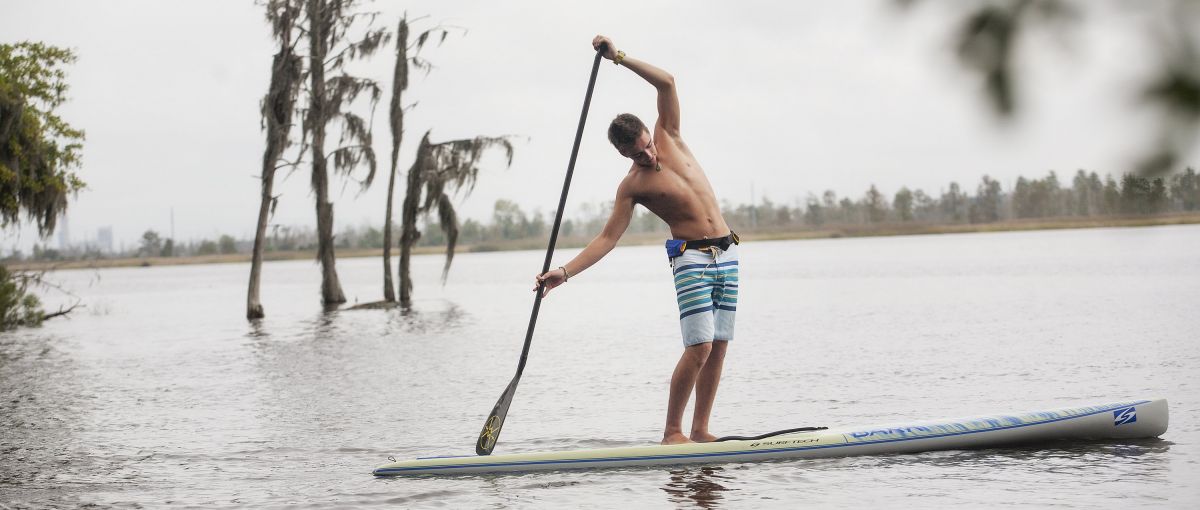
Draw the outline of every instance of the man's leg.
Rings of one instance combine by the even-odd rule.
[[[712,351],[712,343],[707,342],[686,347],[673,373],[670,388],[667,418],[662,444],[686,443],[691,441],[682,432],[682,416],[693,389],[696,385],[697,377],[701,372]]]
[[[699,373],[695,386],[696,400],[690,435],[691,440],[697,442],[710,442],[717,438],[709,433],[709,420],[721,376],[724,358],[729,342],[724,340],[717,340],[712,343],[712,347],[707,359]]]

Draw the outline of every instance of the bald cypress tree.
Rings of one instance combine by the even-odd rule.
[[[329,197],[330,172],[350,178],[357,169],[366,168],[367,174],[357,181],[363,191],[372,184],[376,170],[376,160],[372,145],[371,119],[381,95],[380,86],[373,80],[352,75],[345,69],[348,63],[371,56],[390,41],[391,35],[386,29],[372,27],[377,13],[362,11],[360,0],[267,0],[267,16],[280,49],[273,60],[271,83],[262,104],[263,124],[268,136],[263,160],[262,193],[247,305],[247,318],[262,317],[262,308],[258,298],[258,286],[267,221],[277,199],[272,194],[274,172],[281,167],[311,164],[310,182],[314,193],[318,244],[317,257],[322,271],[321,300],[325,306],[335,306],[346,301],[336,270],[333,229],[333,205]],[[286,161],[282,154],[291,146],[290,131],[298,123],[301,135],[298,151],[293,161]],[[364,99],[368,104],[369,115],[360,115],[356,107]],[[299,123],[292,120],[297,113],[300,117]]]
[[[444,42],[449,33],[445,28],[437,27],[420,32],[414,40],[410,40],[410,27],[406,16],[399,21],[396,34],[396,58],[394,70],[392,95],[389,112],[390,121],[389,125],[392,138],[385,220],[383,261],[384,265],[384,290],[385,302],[395,302],[394,285],[391,270],[391,249],[393,245],[393,199],[398,166],[399,151],[404,133],[404,116],[403,93],[407,90],[409,73],[411,66],[428,71],[432,68],[427,62],[419,58],[419,53],[432,34],[440,33],[439,42]]]
[[[406,177],[406,190],[402,208],[399,263],[400,301],[402,306],[411,306],[412,285],[410,271],[411,249],[422,237],[416,223],[421,219],[436,212],[447,243],[446,261],[443,270],[444,282],[452,261],[458,238],[458,219],[450,195],[462,189],[468,194],[473,187],[479,170],[478,162],[489,148],[501,148],[505,150],[508,166],[512,162],[513,148],[507,137],[479,137],[436,143],[430,142],[430,133],[426,132],[419,144],[416,157]],[[407,18],[401,18],[396,31],[396,54],[390,110],[390,127],[392,135],[391,160],[385,217],[384,246],[384,300],[393,303],[395,298],[390,262],[393,225],[393,200],[400,146],[404,131],[404,108],[402,96],[407,89],[410,67],[430,71],[430,64],[419,57],[420,50],[434,37],[440,45],[450,35],[447,29],[438,26],[412,35]]]
[[[458,221],[456,212],[449,194],[463,189],[469,194],[476,181],[479,170],[479,162],[485,151],[491,148],[501,148],[505,150],[508,166],[512,163],[513,147],[507,137],[479,137],[436,143],[430,142],[430,132],[426,131],[419,145],[416,158],[408,173],[406,193],[402,208],[401,251],[399,264],[400,282],[400,301],[402,306],[411,306],[412,284],[409,268],[411,250],[422,234],[416,227],[418,219],[436,212],[441,230],[445,233],[447,245],[442,277],[445,282],[454,255],[458,234]]]
[[[311,159],[311,184],[314,192],[318,240],[318,257],[322,273],[321,296],[326,307],[346,302],[336,270],[333,233],[333,205],[329,199],[329,180],[330,158],[334,172],[347,175],[365,165],[369,173],[359,182],[364,190],[372,183],[376,169],[370,122],[349,108],[360,97],[366,97],[372,113],[381,96],[381,89],[374,80],[350,75],[344,65],[354,60],[371,56],[390,40],[390,34],[384,29],[370,28],[376,13],[360,12],[358,0],[306,0],[304,30],[308,37],[308,108],[304,112],[303,129]],[[337,147],[330,151],[326,148],[330,125],[340,132]],[[362,29],[361,36],[351,37],[351,33]]]
[[[276,202],[273,191],[275,173],[281,166],[283,154],[290,144],[290,136],[297,97],[303,78],[303,58],[296,53],[296,25],[301,14],[302,5],[296,0],[272,0],[266,3],[266,16],[280,49],[273,58],[269,88],[261,104],[262,124],[266,134],[266,146],[263,154],[261,179],[261,200],[252,257],[247,303],[247,319],[263,318],[264,312],[260,299],[260,281],[268,220]]]
[[[384,229],[383,265],[384,279],[384,301],[395,302],[394,284],[391,273],[391,256],[393,225],[393,199],[400,145],[403,138],[403,126],[404,108],[402,102],[402,96],[408,85],[409,58],[408,53],[408,26],[406,18],[402,18],[399,22],[396,34],[396,59],[393,80],[393,89],[389,111],[389,126],[392,137],[391,154],[387,192]]]

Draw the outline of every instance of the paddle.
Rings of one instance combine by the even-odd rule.
[[[544,290],[544,282],[539,284],[536,294],[524,344],[515,376],[500,397],[490,414],[481,432],[476,445],[476,454],[481,455],[489,455],[494,448],[527,360],[534,330]],[[579,148],[601,59],[606,47],[602,45],[596,53],[574,142],[543,266],[540,275],[549,270],[561,222]]]

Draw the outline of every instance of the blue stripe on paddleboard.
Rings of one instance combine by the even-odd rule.
[[[1111,404],[1090,413],[1058,418],[1032,423],[1027,423],[987,429],[932,435],[850,443],[756,450],[743,450],[728,452],[717,452],[686,454],[601,458],[503,462],[496,463],[392,468],[379,468],[372,471],[375,475],[413,471],[429,471],[447,469],[523,466],[559,464],[636,461],[673,460],[693,458],[722,457],[768,453],[776,453],[869,445],[917,440],[949,437],[1027,427],[1086,417],[1109,412],[1116,409],[1147,404],[1150,400],[1128,403]],[[465,474],[481,474],[479,473],[461,473]]]

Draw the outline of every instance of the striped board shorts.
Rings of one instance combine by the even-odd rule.
[[[690,346],[717,340],[729,341],[733,339],[738,290],[738,245],[731,245],[726,252],[714,247],[709,251],[689,249],[679,256],[670,258],[680,315],[681,330],[684,346]]]

